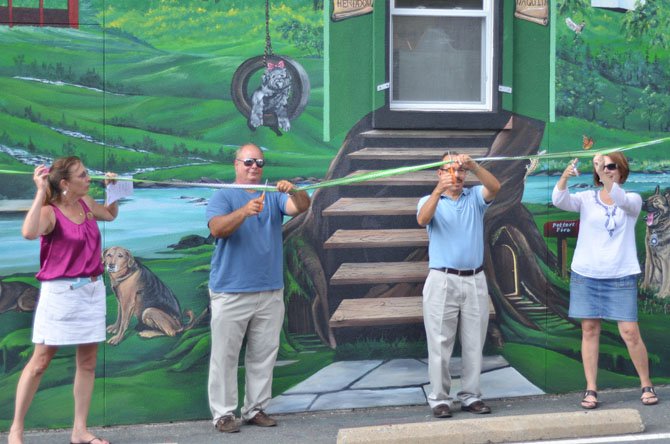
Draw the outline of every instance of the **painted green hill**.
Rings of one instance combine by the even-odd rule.
[[[556,102],[557,122],[549,127],[545,141],[554,151],[579,150],[582,134],[590,135],[596,141],[595,148],[614,147],[642,141],[667,137],[670,129],[670,95],[664,85],[670,84],[670,68],[667,62],[670,55],[670,48],[666,39],[660,37],[670,34],[670,21],[660,19],[667,15],[667,8],[657,7],[662,4],[670,7],[668,0],[662,0],[655,6],[650,4],[639,10],[622,13],[591,7],[583,2],[573,2],[574,8],[558,8],[561,13],[557,21],[557,67]],[[670,143],[666,143],[629,153],[637,161],[631,167],[639,171],[668,169],[667,153]],[[575,33],[564,24],[567,18],[585,25],[581,33]]]
[[[323,176],[336,149],[322,142],[322,64],[320,59],[307,58],[302,61],[310,76],[312,90],[307,108],[300,117],[292,122],[292,131],[279,138],[265,127],[250,132],[244,117],[235,108],[230,99],[230,82],[235,69],[247,58],[258,53],[227,55],[159,50],[124,31],[104,31],[92,24],[79,30],[56,28],[4,28],[0,54],[0,82],[4,91],[12,91],[0,101],[0,131],[8,145],[39,154],[71,153],[82,155],[91,168],[129,172],[138,168],[171,167],[169,178],[193,180],[203,177],[231,179],[232,148],[250,140],[266,148],[269,163],[284,166],[280,169],[267,169],[270,179],[300,176]],[[164,179],[167,174],[146,172],[145,176]]]

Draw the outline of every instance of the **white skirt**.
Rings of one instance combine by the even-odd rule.
[[[106,339],[106,292],[103,280],[101,276],[97,281],[92,282],[75,289],[71,289],[71,285],[77,279],[61,279],[42,282],[39,298],[34,318],[32,342],[38,344],[42,344],[56,346],[85,344],[101,342]]]

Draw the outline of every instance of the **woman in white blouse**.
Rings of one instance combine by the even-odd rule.
[[[570,194],[567,188],[568,179],[578,174],[575,159],[567,166],[553,190],[552,197],[553,204],[562,210],[580,212],[580,228],[571,268],[569,317],[581,319],[582,333],[582,345],[581,352],[587,386],[581,405],[584,409],[593,409],[598,406],[597,391],[597,378],[601,319],[617,321],[620,334],[625,343],[641,382],[642,391],[641,400],[644,405],[658,404],[658,398],[649,376],[648,352],[641,336],[637,320],[637,277],[641,272],[637,256],[635,240],[635,225],[642,206],[642,200],[639,194],[627,192],[622,188],[629,174],[628,161],[622,153],[614,152],[604,156],[598,155],[593,158],[593,183],[600,188]]]

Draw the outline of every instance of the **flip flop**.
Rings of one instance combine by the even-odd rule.
[[[655,391],[654,387],[650,386],[646,386],[641,389],[642,391],[641,402],[645,405],[654,405],[658,403],[659,399]],[[649,393],[652,395],[650,396],[644,396],[645,393]]]
[[[593,390],[585,390],[583,398],[581,402],[581,407],[588,410],[598,408],[597,392]],[[592,397],[596,400],[594,401],[590,401],[586,399],[588,397]]]

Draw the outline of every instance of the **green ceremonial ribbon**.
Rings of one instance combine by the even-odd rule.
[[[628,151],[662,143],[670,140],[670,137],[664,138],[622,146],[591,151],[582,150],[576,151],[570,151],[548,154],[540,154],[520,156],[500,156],[473,158],[474,161],[482,162],[485,161],[513,161],[520,160],[574,158],[592,157],[596,155],[606,155],[613,152],[617,152]],[[309,185],[296,188],[299,190],[308,190],[333,186],[345,185],[412,172],[427,169],[436,168],[452,161],[446,160],[419,165],[377,171],[323,181],[317,184]]]
[[[0,174],[15,175],[22,175],[33,174],[33,172],[31,171],[22,171],[8,170],[0,169]]]
[[[597,150],[585,150],[558,152],[549,154],[545,153],[520,156],[498,156],[473,158],[474,161],[482,162],[503,161],[534,160],[545,160],[565,158],[582,158],[593,157],[597,155],[606,155],[613,152],[623,152],[659,144],[670,140],[670,136],[659,139]],[[323,181],[318,183],[297,187],[293,191],[305,191],[336,186],[348,185],[432,168],[436,168],[452,161],[446,160],[411,166],[375,171]],[[168,186],[193,187],[250,189],[261,191],[277,191],[275,186],[240,184],[222,184],[174,181],[158,181],[146,179],[137,179],[129,177],[116,177],[115,180]],[[0,174],[33,174],[33,172],[6,170],[0,169]],[[91,175],[91,179],[102,180],[109,179],[105,176]]]

